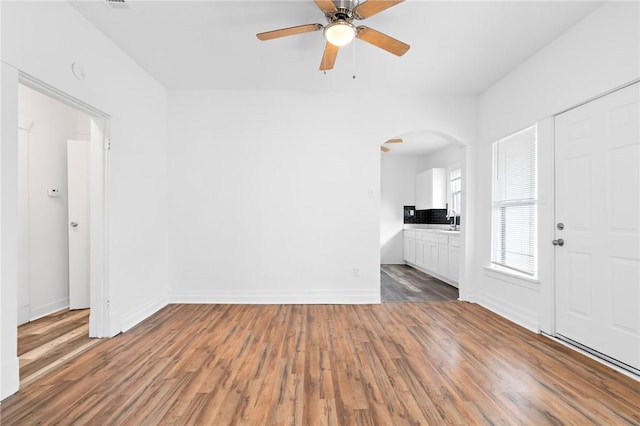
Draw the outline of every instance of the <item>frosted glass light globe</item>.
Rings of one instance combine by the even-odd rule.
[[[348,44],[355,38],[356,34],[356,30],[354,26],[347,22],[343,20],[338,20],[326,26],[323,32],[325,38],[327,42],[331,43],[332,45],[340,47]]]

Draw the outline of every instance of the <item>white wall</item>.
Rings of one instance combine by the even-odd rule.
[[[68,106],[39,93],[25,86],[19,85],[19,116],[31,123],[28,132],[27,179],[26,192],[19,194],[21,204],[26,203],[27,216],[20,215],[19,221],[25,222],[29,232],[25,236],[28,249],[27,261],[28,269],[28,281],[19,282],[20,291],[27,290],[29,319],[34,319],[67,307],[69,303],[68,236],[67,219],[68,215],[67,168],[67,139],[77,139],[80,129],[88,129],[90,121],[89,117]],[[47,191],[50,187],[60,190],[58,197],[49,197]]]
[[[16,310],[5,297],[15,299],[15,266],[16,236],[12,229],[16,227],[17,207],[15,192],[17,186],[16,155],[13,151],[17,143],[17,98],[10,94],[17,89],[17,70],[24,72],[110,115],[111,134],[109,208],[107,217],[109,254],[107,265],[109,285],[109,311],[113,332],[129,328],[166,304],[168,251],[167,228],[167,142],[166,131],[167,103],[166,90],[65,2],[30,3],[26,2],[2,3],[2,61],[12,73],[2,74],[2,156],[2,328],[2,399],[17,390],[17,361],[15,349]],[[71,72],[71,62],[81,62],[88,76],[81,81],[74,78]]]
[[[442,168],[453,169],[461,166],[461,147],[453,144],[427,154],[418,156],[385,154],[381,155],[380,228],[380,264],[403,264],[403,205],[415,205],[415,176],[419,173],[431,168]]]
[[[480,101],[479,138],[474,178],[477,192],[474,196],[478,214],[475,218],[474,246],[475,258],[468,266],[475,278],[473,287],[468,289],[472,299],[509,318],[531,329],[551,331],[551,316],[553,295],[551,291],[552,251],[550,241],[553,234],[553,174],[552,123],[549,117],[561,111],[640,77],[640,11],[638,2],[608,2],[594,12],[518,67],[482,94]],[[541,123],[539,145],[539,229],[540,283],[535,283],[511,278],[507,275],[485,271],[484,267],[490,261],[491,142],[537,122]]]
[[[290,92],[178,92],[170,92],[170,298],[177,302],[267,302],[366,303],[379,301],[380,220],[379,215],[380,173],[380,142],[400,133],[424,128],[426,123],[461,140],[469,141],[475,131],[474,98],[425,99],[385,95],[325,95]],[[359,269],[359,277],[354,277],[354,268]]]

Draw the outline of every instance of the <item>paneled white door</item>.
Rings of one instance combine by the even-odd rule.
[[[90,234],[89,223],[89,198],[90,158],[90,141],[67,140],[68,205],[68,229],[69,251],[69,309],[80,309],[89,308],[90,304],[89,261],[89,238]]]
[[[555,122],[555,188],[556,228],[555,233],[556,333],[636,369],[640,369],[640,162],[639,84],[634,84],[557,116]]]

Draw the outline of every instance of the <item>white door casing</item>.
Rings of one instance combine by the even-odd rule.
[[[90,154],[90,141],[68,140],[67,145],[68,212],[69,288],[69,309],[84,309],[90,307],[89,276],[89,239],[90,235],[89,202]]]
[[[555,123],[555,194],[556,224],[563,223],[564,229],[555,229],[555,238],[564,240],[564,246],[555,246],[556,333],[640,371],[640,154],[639,82],[556,116]]]
[[[29,132],[33,121],[29,118],[23,115],[19,116],[18,137],[18,252],[18,267],[17,271],[18,299],[18,325],[26,323],[31,320],[31,296],[29,274],[29,157]]]

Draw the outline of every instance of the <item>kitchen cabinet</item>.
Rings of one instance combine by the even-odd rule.
[[[409,231],[404,231],[404,258],[405,262],[410,263],[416,263],[416,247],[415,232]]]
[[[459,261],[460,255],[460,239],[457,235],[456,237],[452,236],[449,241],[449,255],[448,276],[452,281],[457,283],[459,280],[459,269],[460,265]]]
[[[415,268],[423,271],[456,287],[459,278],[460,238],[459,233],[451,233],[438,230],[420,229],[404,231],[404,258],[406,263]]]
[[[431,271],[436,272],[437,270],[439,253],[438,248],[438,241],[437,236],[431,232],[424,232],[425,247],[425,251],[424,268]]]
[[[416,176],[416,188],[415,201],[417,210],[436,209],[446,208],[446,168],[434,168],[424,171]]]
[[[425,257],[425,243],[421,235],[417,235],[416,242],[416,258],[415,263],[417,266],[424,267]]]
[[[438,235],[438,265],[436,271],[445,276],[449,277],[449,237],[446,235]]]

